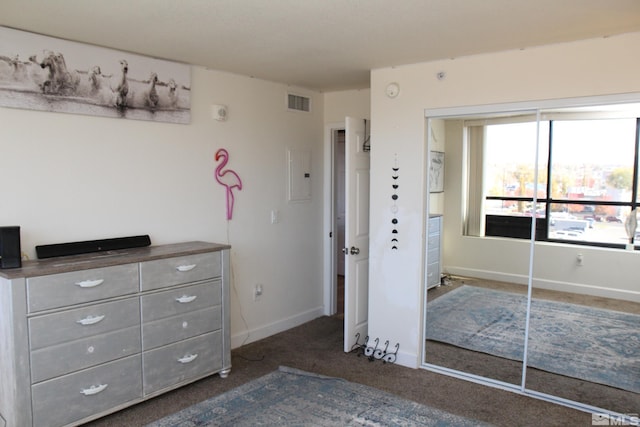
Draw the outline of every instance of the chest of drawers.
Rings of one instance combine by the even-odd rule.
[[[61,426],[78,425],[215,373],[225,377],[230,372],[229,305],[229,246],[200,242],[190,242],[37,261],[26,261],[20,269],[0,270],[0,426]]]
[[[431,215],[428,220],[428,240],[426,264],[427,266],[427,277],[426,279],[427,289],[438,286],[440,285],[441,281],[442,267],[441,269],[442,225],[442,215]]]

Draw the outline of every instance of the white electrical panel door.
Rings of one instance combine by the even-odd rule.
[[[288,165],[289,169],[288,178],[288,201],[306,201],[311,200],[311,154],[309,150],[301,149],[288,149]]]

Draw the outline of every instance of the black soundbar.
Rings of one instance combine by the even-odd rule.
[[[95,240],[43,245],[35,246],[37,256],[39,259],[88,253],[125,249],[149,246],[151,243],[149,235],[142,235],[138,236],[133,236]]]

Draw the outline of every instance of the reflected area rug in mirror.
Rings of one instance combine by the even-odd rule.
[[[528,366],[546,371],[639,393],[640,383],[640,315],[534,298],[531,303],[530,325],[527,360]],[[426,339],[443,342],[463,348],[514,360],[523,360],[527,301],[526,295],[464,285],[445,294],[427,303]]]

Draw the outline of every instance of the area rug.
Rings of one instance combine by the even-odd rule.
[[[148,427],[241,426],[429,426],[484,426],[488,425],[409,401],[376,389],[337,378],[323,376],[281,366],[278,370],[236,388],[219,396],[207,400],[148,425]]]
[[[640,316],[616,311],[545,300],[532,299],[527,364],[531,367],[554,373],[640,393]],[[463,285],[427,303],[426,338],[454,345],[467,349],[515,360],[523,360],[526,302],[526,295]]]

